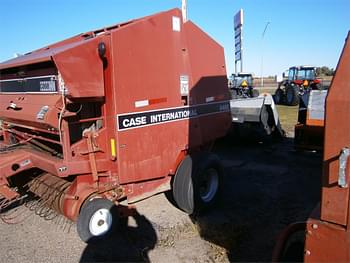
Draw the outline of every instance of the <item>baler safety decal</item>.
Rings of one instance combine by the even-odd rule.
[[[193,106],[177,107],[157,110],[138,112],[117,115],[117,122],[119,131],[143,127],[153,125],[193,118],[214,114],[226,112],[230,112],[230,105],[229,101],[223,101],[221,102],[217,102],[204,104],[200,104]]]

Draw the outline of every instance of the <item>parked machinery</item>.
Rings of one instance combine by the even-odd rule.
[[[242,98],[255,97],[259,96],[259,91],[256,89],[254,87],[253,75],[250,73],[239,73],[235,74],[232,74],[230,79],[229,82],[229,87],[231,91],[232,97],[233,98]]]
[[[43,217],[52,218],[52,210],[77,223],[77,229],[82,240],[88,242],[100,239],[112,232],[119,219],[114,205],[124,200],[131,203],[171,189],[178,207],[190,214],[212,205],[219,191],[221,177],[223,173],[218,157],[208,151],[215,140],[226,134],[231,124],[230,107],[223,48],[190,21],[183,22],[180,9],[173,10],[82,34],[32,52],[0,64],[0,117],[3,121],[3,140],[0,152],[0,201],[2,216],[6,218],[6,207],[17,202],[28,194],[34,195],[37,202],[33,209]]]
[[[288,78],[279,83],[279,85],[275,93],[275,100],[276,104],[284,104],[292,106],[298,105],[300,100],[300,96],[312,90],[321,90],[321,80],[316,78],[316,68],[308,66],[299,66],[297,67],[293,67],[289,68],[288,74]]]
[[[301,96],[299,105],[298,118],[298,122],[295,126],[294,144],[296,149],[307,150],[315,150],[319,151],[323,150],[324,132],[324,121],[325,101],[327,94],[328,90],[311,90],[311,91]]]
[[[314,211],[306,222],[295,223],[288,227],[281,235],[278,241],[275,249],[273,261],[289,261],[320,262],[350,262],[350,232],[349,225],[350,211],[349,207],[350,163],[350,77],[349,73],[350,67],[350,32],[349,32],[333,79],[326,98],[325,117],[325,129],[323,163],[322,196],[320,205],[316,207]]]
[[[272,97],[269,93],[264,93],[260,95],[258,90],[254,86],[252,73],[238,73],[237,74],[233,74],[229,80],[229,86],[231,97],[230,105],[232,117],[232,132],[233,136],[246,137],[250,138],[257,135],[261,138],[274,135],[278,137],[284,137],[284,132],[281,127],[278,112]]]

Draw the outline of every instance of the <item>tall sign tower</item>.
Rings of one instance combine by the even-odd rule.
[[[234,27],[235,47],[235,73],[238,73],[237,65],[239,61],[240,63],[240,72],[244,71],[243,70],[243,10],[241,9],[235,14],[234,19]]]

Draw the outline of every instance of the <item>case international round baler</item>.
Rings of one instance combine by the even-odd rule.
[[[3,212],[29,194],[37,201],[36,213],[49,218],[53,211],[77,222],[78,233],[83,240],[87,242],[99,239],[111,233],[118,220],[116,205],[125,200],[131,203],[171,189],[177,206],[191,215],[209,206],[214,202],[220,187],[220,179],[223,173],[218,158],[208,151],[215,140],[225,135],[231,124],[230,108],[223,48],[190,21],[183,22],[180,9],[173,10],[82,34],[32,52],[0,64],[0,118],[2,122],[2,137],[0,159],[0,204]]]

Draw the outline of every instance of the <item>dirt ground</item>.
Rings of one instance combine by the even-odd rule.
[[[293,140],[289,137],[278,143],[240,141],[224,138],[217,143],[214,150],[221,158],[226,172],[221,189],[221,194],[218,205],[201,217],[191,218],[170,204],[163,193],[136,204],[136,214],[122,221],[119,231],[109,239],[96,245],[85,245],[78,237],[74,225],[57,220],[47,221],[33,214],[25,221],[17,225],[0,224],[0,257],[2,262],[81,262],[112,261],[191,262],[214,262],[271,261],[272,251],[280,231],[290,223],[306,219],[320,198],[321,166],[321,154],[312,152],[296,152],[293,147]],[[295,107],[281,107],[282,125],[287,131],[289,136],[293,135],[292,128],[296,120]]]

